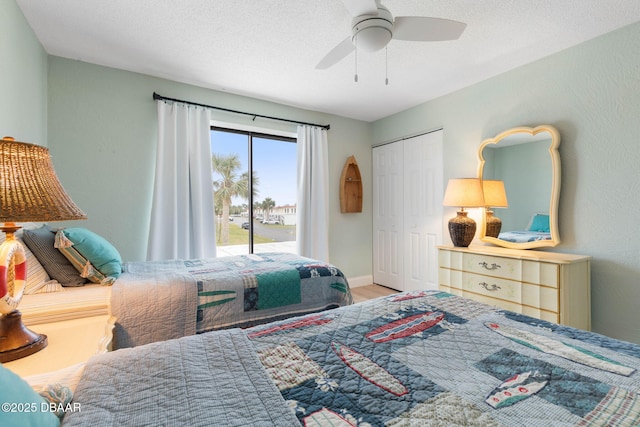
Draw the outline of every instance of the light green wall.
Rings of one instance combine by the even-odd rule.
[[[46,123],[47,107],[47,55],[27,23],[22,13],[13,0],[0,0],[0,57],[2,61],[0,65],[0,137],[7,136],[12,136],[20,141],[47,146],[47,128]]]
[[[151,99],[154,91],[166,96],[237,110],[321,124],[330,124],[329,141],[331,200],[331,220],[330,257],[349,277],[370,275],[372,270],[371,255],[371,179],[364,180],[364,212],[357,214],[341,214],[339,204],[339,180],[344,162],[351,154],[355,155],[364,177],[371,177],[371,124],[330,115],[313,112],[128,72],[55,57],[49,57],[49,144],[60,178],[73,199],[90,217],[83,225],[103,235],[119,248],[125,260],[144,260],[146,253],[157,137],[156,102]],[[296,132],[295,125],[259,119],[252,123],[251,118],[213,111],[214,119],[225,121],[242,121],[252,125]]]
[[[373,131],[374,144],[425,129],[444,127],[445,178],[475,176],[477,167],[476,151],[482,140],[514,126],[550,124],[558,128],[562,139],[559,149],[562,163],[562,181],[559,224],[562,242],[554,251],[592,255],[592,317],[594,330],[607,335],[640,343],[640,319],[637,306],[640,302],[640,228],[633,219],[640,211],[640,200],[637,189],[640,177],[640,23],[622,29],[522,67],[376,122]],[[445,210],[445,219],[456,214],[451,210]]]

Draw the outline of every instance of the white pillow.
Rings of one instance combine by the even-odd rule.
[[[24,294],[26,295],[38,293],[51,292],[56,292],[64,289],[62,287],[57,281],[52,281],[43,267],[35,256],[24,243],[21,238],[22,232],[22,228],[15,233],[16,239],[23,246],[25,253],[27,265],[27,275]],[[0,245],[5,241],[6,237],[5,233],[0,232]]]

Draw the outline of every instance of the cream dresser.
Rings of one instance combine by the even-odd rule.
[[[549,252],[526,250],[517,250],[488,246],[472,245],[467,248],[448,246],[438,246],[439,273],[439,286],[440,290],[548,321],[587,330],[591,330],[590,301],[590,257]]]

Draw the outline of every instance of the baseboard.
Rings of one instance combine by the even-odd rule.
[[[347,279],[350,287],[352,288],[370,285],[373,284],[373,276],[371,275],[364,275],[366,276],[351,277]]]

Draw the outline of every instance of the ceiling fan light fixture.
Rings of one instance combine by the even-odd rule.
[[[329,68],[342,60],[354,51],[362,50],[370,52],[378,51],[386,47],[391,40],[429,42],[438,41],[457,40],[465,30],[466,24],[462,22],[441,18],[418,16],[401,16],[394,18],[389,10],[380,3],[381,0],[342,0],[353,17],[350,36],[346,37],[325,55],[315,68],[320,70]]]
[[[378,15],[362,15],[354,18],[352,24],[352,41],[355,46],[357,40],[357,48],[370,52],[375,52],[385,47],[391,41],[393,34],[393,18],[388,9],[381,5],[378,5]]]
[[[357,37],[357,48],[365,51],[374,52],[382,49],[388,44],[392,37],[392,33],[386,28],[375,26],[364,28],[355,34],[353,41],[355,45]]]

